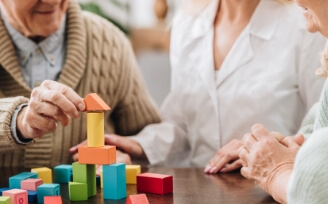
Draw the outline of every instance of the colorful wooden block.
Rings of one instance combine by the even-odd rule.
[[[103,165],[103,191],[104,199],[111,199],[116,200],[121,199],[126,197],[126,181],[125,164],[121,163],[115,163],[117,164],[107,165]]]
[[[144,194],[138,194],[136,195],[130,195],[127,200],[126,203],[127,204],[149,204],[149,202],[146,195]]]
[[[27,190],[28,196],[28,202],[31,203],[37,203],[37,191],[33,191]]]
[[[38,198],[38,203],[44,203],[44,197],[47,196],[59,196],[60,194],[60,188],[59,184],[43,184],[39,186],[38,186],[37,190]]]
[[[52,183],[52,170],[49,168],[45,167],[42,167],[38,168],[33,168],[32,167],[31,172],[34,172],[38,174],[38,178],[42,179],[43,181],[43,183]]]
[[[28,179],[21,181],[21,189],[25,190],[36,191],[37,191],[37,187],[42,184],[43,184],[43,183],[42,179],[38,179],[32,178],[33,179]]]
[[[38,178],[38,174],[34,172],[23,172],[21,173],[16,175],[9,178],[9,188],[16,188],[20,189],[21,187],[21,181],[29,178]]]
[[[71,181],[72,171],[72,165],[62,164],[63,165],[59,165],[54,168],[54,183],[67,183]]]
[[[97,112],[93,113],[89,112],[87,114],[87,146],[90,147],[102,147],[105,145],[104,142],[104,112]]]
[[[0,196],[0,204],[11,204],[11,198],[8,196]]]
[[[74,162],[73,165],[73,182],[84,183],[86,183],[88,188],[88,198],[97,194],[96,187],[96,169],[95,165],[83,164],[78,163],[80,162]]]
[[[86,183],[70,182],[69,183],[69,197],[71,201],[81,201],[88,200],[88,187]]]
[[[129,184],[136,184],[136,179],[137,175],[141,173],[141,166],[139,165],[126,165],[126,183]]]
[[[3,192],[3,196],[9,196],[11,200],[11,203],[14,204],[28,204],[28,199],[27,192],[26,190],[16,189],[10,189],[12,190],[5,191]]]
[[[45,196],[44,199],[44,204],[62,204],[62,200],[61,196]]]
[[[94,164],[105,165],[114,164],[116,161],[116,147],[114,146],[109,146],[107,145],[103,147],[99,147],[91,148],[86,146],[82,146],[78,148],[79,159],[79,163],[84,164]]]
[[[110,110],[110,107],[95,93],[91,93],[86,96],[84,100],[85,106],[85,110],[83,111],[90,112],[102,112],[108,110]]]
[[[137,191],[140,192],[145,192],[159,194],[165,194],[173,192],[173,178],[171,175],[167,175],[151,173],[145,173],[137,175]]]
[[[0,188],[0,196],[2,196],[2,192],[5,191],[12,189],[10,188]]]

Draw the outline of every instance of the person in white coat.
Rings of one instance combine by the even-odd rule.
[[[163,122],[146,126],[138,135],[130,137],[122,137],[115,135],[106,135],[106,143],[115,145],[133,157],[146,157],[150,165],[159,166],[184,167],[206,167],[205,173],[227,172],[242,167],[238,154],[238,149],[242,144],[241,140],[244,134],[255,122],[260,122],[267,127],[281,132],[288,136],[296,133],[305,114],[318,99],[323,85],[323,80],[318,79],[314,73],[320,64],[318,57],[320,52],[324,47],[325,39],[319,35],[308,33],[304,25],[304,20],[296,5],[284,3],[278,0],[214,0],[209,2],[198,12],[188,10],[179,12],[173,22],[170,53],[172,69],[172,79],[171,90],[161,108]]]

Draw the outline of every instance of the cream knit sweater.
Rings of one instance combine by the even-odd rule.
[[[146,90],[129,42],[121,32],[109,22],[93,14],[81,11],[76,1],[70,1],[67,13],[66,50],[66,61],[58,81],[71,87],[82,97],[94,92],[100,95],[109,105],[112,109],[105,113],[105,132],[123,135],[132,135],[137,133],[147,124],[159,122],[160,118],[154,104]],[[55,132],[49,133],[27,146],[17,144],[12,138],[10,130],[10,123],[13,112],[19,104],[28,102],[31,91],[24,81],[11,40],[1,20],[0,22],[0,166],[19,166],[28,168],[45,166],[52,167],[62,163],[71,163],[70,147],[77,144],[86,139],[86,116],[85,112],[79,119],[72,119],[69,126],[64,127],[59,124]]]

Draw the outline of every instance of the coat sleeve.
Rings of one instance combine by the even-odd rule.
[[[328,190],[328,178],[327,174],[328,164],[327,162],[328,158],[328,128],[323,128],[313,134],[305,143],[300,149],[296,157],[293,172],[288,184],[287,195],[288,203],[293,204],[312,203],[310,204],[328,203],[327,188]]]
[[[314,124],[316,117],[319,105],[319,103],[315,103],[306,115],[303,120],[299,131],[298,132],[302,134],[308,139],[313,132]]]
[[[16,97],[10,98],[1,98],[0,101],[0,127],[0,152],[3,152],[13,150],[16,148],[20,148],[25,146],[20,144],[16,143],[12,136],[10,127],[12,116],[16,108],[21,104],[28,103],[28,99],[20,96]]]

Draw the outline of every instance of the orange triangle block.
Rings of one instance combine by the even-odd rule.
[[[84,111],[87,112],[97,111],[95,112],[110,110],[110,108],[96,93],[92,93],[90,94],[89,94],[85,97],[84,102],[86,107]]]

